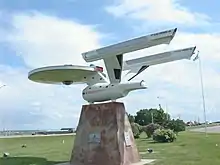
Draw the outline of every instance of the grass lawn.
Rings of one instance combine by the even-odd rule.
[[[220,134],[208,134],[208,137],[205,137],[204,133],[184,132],[179,135],[177,141],[173,143],[165,144],[161,144],[153,143],[150,139],[141,138],[136,141],[139,151],[143,154],[141,154],[142,158],[157,159],[153,164],[156,165],[216,165],[220,164],[220,138]],[[6,159],[0,157],[0,165],[52,165],[56,163],[64,162],[69,160],[71,151],[73,144],[73,136],[60,136],[56,137],[52,136],[53,137],[36,137],[22,138],[4,139],[0,139],[0,150],[1,156],[3,152],[9,152],[11,157],[12,158]],[[147,148],[152,148],[156,153],[142,153],[146,151]],[[27,148],[21,148],[21,144],[27,144]],[[65,140],[64,145],[61,141]],[[219,146],[216,146],[217,143]]]
[[[162,144],[154,143],[150,140],[145,139],[141,139],[137,140],[137,144],[140,152],[142,152],[147,148],[153,148],[155,152],[156,153],[148,154],[141,155],[145,158],[158,159],[153,163],[156,165],[215,165],[220,164],[220,134],[208,134],[208,138],[207,136],[206,138],[204,133],[187,132],[186,132],[179,134],[177,141],[173,143],[166,143]],[[215,145],[218,144],[218,146]]]
[[[0,165],[54,165],[54,164],[68,161],[70,159],[70,155],[73,144],[73,136],[59,136],[31,137],[0,139],[0,149],[1,157],[3,152],[8,152],[12,158],[11,159],[5,159],[0,157]],[[22,144],[26,144],[28,148],[21,148]],[[64,143],[63,145],[63,141],[64,139]]]

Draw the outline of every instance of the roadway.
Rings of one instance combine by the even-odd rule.
[[[220,133],[220,126],[210,126],[212,127],[207,127],[207,133]],[[190,131],[199,132],[205,132],[205,127],[201,128],[198,128],[190,129]]]
[[[72,135],[72,136],[76,134],[74,133],[70,133],[68,134],[56,134],[42,135],[37,135],[39,134],[35,135],[19,135],[5,136],[0,136],[0,138],[15,138],[30,137],[40,137],[55,136],[63,136]]]

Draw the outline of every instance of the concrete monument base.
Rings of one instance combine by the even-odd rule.
[[[123,103],[115,102],[110,102],[106,103],[94,104],[87,105],[83,105],[80,117],[78,126],[76,131],[76,135],[74,144],[69,165],[120,165],[143,164],[141,160],[136,146],[131,127],[128,117],[126,113],[125,108]],[[143,161],[145,165],[148,162]]]

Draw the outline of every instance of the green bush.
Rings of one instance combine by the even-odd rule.
[[[170,121],[165,124],[165,128],[170,129],[174,131],[176,133],[183,131],[185,131],[186,127],[184,121],[182,120],[178,120],[180,119],[174,120],[174,119]]]
[[[146,134],[148,138],[152,137],[153,134],[155,130],[159,129],[161,126],[158,124],[150,123],[152,124],[149,124],[145,126],[143,126],[143,130]]]
[[[172,141],[176,140],[176,135],[172,130],[168,129],[158,129],[154,131],[153,136],[153,140],[156,142],[162,143],[169,142],[174,142]]]
[[[142,126],[137,123],[134,124],[138,127],[138,128],[140,135],[143,131],[143,126]]]
[[[136,139],[140,137],[140,130],[138,129],[140,129],[138,124],[136,123],[131,123],[131,126],[134,137]]]

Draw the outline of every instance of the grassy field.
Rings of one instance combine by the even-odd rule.
[[[142,158],[156,159],[156,161],[152,164],[157,165],[216,165],[220,164],[220,134],[209,134],[207,138],[203,133],[186,132],[179,134],[178,139],[176,142],[168,144],[160,144],[154,143],[150,140],[144,138],[138,139],[136,143],[141,154]],[[9,159],[5,159],[0,156],[0,165],[52,165],[56,163],[64,162],[69,160],[72,147],[73,143],[73,136],[60,136],[58,137],[40,137],[22,138],[4,139],[0,139],[0,153],[6,152],[10,152],[11,158]],[[153,148],[154,152],[150,154],[146,153],[147,148]],[[21,144],[27,144],[27,148],[21,148]],[[65,140],[64,145],[61,141]]]
[[[0,157],[0,165],[55,165],[53,164],[64,162],[69,160],[71,151],[73,144],[73,136],[48,136],[46,137],[34,137],[20,138],[16,138],[0,139],[0,153],[6,152],[10,152],[11,159],[5,159]],[[28,148],[21,148],[22,144],[26,144]],[[64,143],[63,145],[63,141],[64,139]]]

